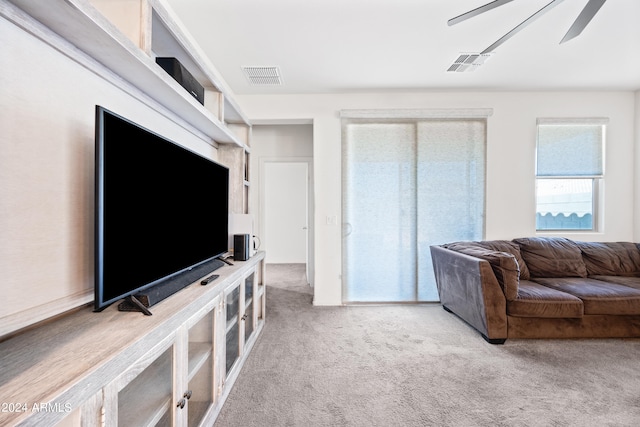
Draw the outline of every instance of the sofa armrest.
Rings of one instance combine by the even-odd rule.
[[[504,342],[507,336],[506,298],[488,261],[437,246],[430,246],[436,282],[441,302],[444,308],[460,317],[480,332],[488,342]]]

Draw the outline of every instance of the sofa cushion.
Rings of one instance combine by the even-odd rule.
[[[517,244],[511,241],[505,240],[491,240],[489,241],[483,241],[477,242],[479,245],[487,249],[509,253],[513,255],[518,263],[519,269],[520,274],[519,275],[520,280],[530,280],[530,275],[529,270],[523,258],[521,253],[520,248]]]
[[[596,242],[575,242],[582,252],[583,259],[589,276],[600,275],[629,276],[640,275],[640,251],[635,243],[623,242],[608,242],[604,243]]]
[[[634,288],[640,290],[640,277],[624,276],[602,276],[598,275],[596,276],[592,276],[591,278],[602,281],[614,283]]]
[[[518,293],[518,298],[512,301],[507,301],[507,314],[511,316],[520,317],[561,318],[582,318],[584,309],[582,300],[572,295],[540,284],[532,281],[521,280],[519,284]]]
[[[585,315],[636,315],[640,314],[640,290],[618,284],[587,278],[567,278],[536,278],[535,281],[551,288],[574,295],[583,301]]]
[[[582,257],[582,252],[576,243],[568,239],[555,237],[551,238],[537,237],[533,238],[523,238],[515,239],[514,242],[518,244],[523,258],[529,270],[531,278],[568,277],[587,277],[587,272],[586,267]]]
[[[499,283],[502,288],[506,299],[511,300],[517,298],[518,293],[519,271],[518,264],[515,257],[511,254],[504,252],[490,250],[479,246],[477,242],[456,242],[444,245],[445,248],[488,261]]]

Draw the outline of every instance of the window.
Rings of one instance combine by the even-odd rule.
[[[601,204],[599,197],[604,177],[604,148],[606,119],[538,119],[536,157],[536,229],[540,231],[563,230],[597,231],[598,208]]]

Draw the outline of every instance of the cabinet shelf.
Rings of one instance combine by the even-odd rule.
[[[209,343],[198,343],[190,342],[189,345],[188,377],[188,380],[191,381],[196,373],[198,372],[209,359],[212,354],[212,345]]]
[[[119,393],[118,397],[119,415],[119,425],[155,426],[170,409],[172,398],[171,384],[172,370],[171,354],[170,349],[150,365]]]
[[[227,123],[242,123],[250,126],[249,122],[231,98],[224,95],[230,92],[215,75],[213,71],[204,71],[206,79],[211,83],[206,85],[222,94],[224,106],[224,114],[222,118],[218,118],[197,101],[157,64],[154,59],[133,42],[86,0],[50,0],[44,8],[39,0],[9,0],[23,10],[72,44],[81,51],[110,70],[167,109],[218,143],[233,144],[243,148],[247,145],[227,127]],[[155,0],[151,3],[160,17],[169,14],[159,2]],[[204,66],[208,70],[211,65],[204,64],[200,58],[196,68],[201,74]],[[192,46],[186,46],[185,51],[197,50]],[[182,44],[189,42],[185,37],[181,37]],[[177,29],[171,34],[176,38]]]
[[[227,320],[227,322],[225,332],[228,333],[233,327],[238,325],[238,315],[236,315],[231,318],[232,319]]]
[[[200,50],[195,42],[191,41],[188,35],[181,31],[175,23],[176,18],[165,7],[159,0],[147,0],[152,2],[154,13],[153,12],[152,51],[158,56],[174,56],[193,73],[196,78],[205,88],[215,90],[224,94],[224,122],[230,124],[243,124],[248,125],[249,121],[232,97],[226,96],[232,92],[220,75],[216,72],[214,67]],[[229,131],[233,131],[231,125]]]
[[[188,406],[188,425],[190,426],[194,425],[198,425],[198,422],[203,419],[209,407],[209,403],[205,402],[189,401]]]

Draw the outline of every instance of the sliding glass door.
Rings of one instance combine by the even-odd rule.
[[[416,178],[414,162],[416,150],[414,125],[401,123],[375,123],[369,124],[351,123],[346,127],[347,139],[343,160],[345,165],[343,200],[343,217],[346,221],[344,245],[347,264],[345,279],[348,284],[346,301],[415,301],[415,287],[405,285],[416,281],[415,259],[417,255],[416,240]]]
[[[485,119],[343,119],[343,274],[344,286],[343,299],[346,303],[369,302],[405,302],[438,301],[428,246],[458,240],[482,239],[484,225]]]

